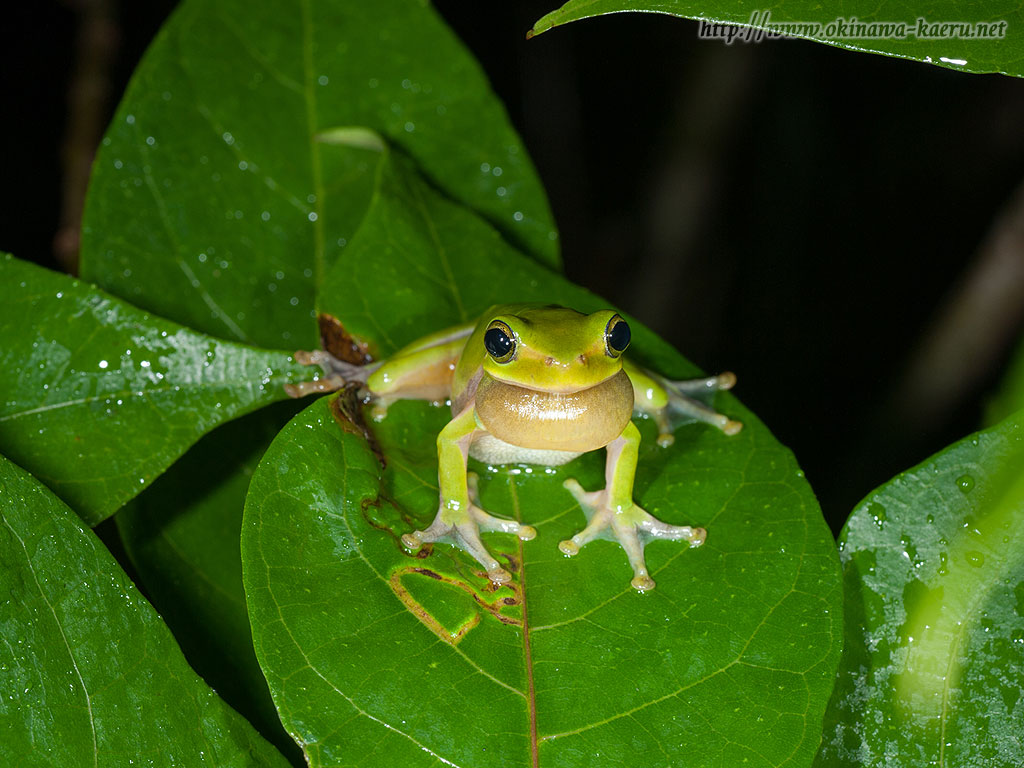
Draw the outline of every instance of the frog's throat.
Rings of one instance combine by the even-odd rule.
[[[567,394],[538,391],[496,380],[485,373],[481,376],[475,395],[476,416],[479,422],[491,435],[506,443],[528,449],[585,452],[603,447],[619,436],[630,420],[633,409],[633,389],[628,375],[622,370],[594,387]]]

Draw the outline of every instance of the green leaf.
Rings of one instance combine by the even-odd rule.
[[[365,210],[373,184],[374,154],[325,146],[337,128],[368,126],[408,152],[441,190],[481,213],[509,238],[546,263],[557,264],[554,228],[543,191],[522,145],[477,64],[428,4],[403,0],[379,0],[367,3],[306,0],[293,4],[253,4],[237,0],[187,0],[163,28],[141,64],[115,116],[96,161],[83,228],[82,275],[108,290],[152,311],[204,332],[270,347],[312,346],[317,341],[311,310],[323,275],[351,238]]]
[[[736,25],[747,29],[718,28],[718,40],[759,41],[758,30],[780,31],[788,36],[808,39],[851,50],[911,59],[961,71],[1024,76],[1024,10],[1018,3],[1002,0],[981,5],[966,5],[955,0],[933,0],[911,3],[858,0],[837,5],[825,5],[815,0],[796,0],[768,5],[760,2],[693,2],[689,0],[571,0],[537,21],[529,33],[531,37],[571,21],[618,12],[649,12],[699,20],[710,25]]]
[[[601,766],[807,766],[813,758],[840,648],[841,616],[838,558],[817,504],[792,456],[732,397],[722,396],[718,406],[747,425],[733,438],[705,425],[685,425],[670,450],[656,446],[654,424],[645,420],[635,496],[644,507],[666,520],[707,526],[708,542],[694,551],[663,541],[647,546],[648,563],[659,587],[644,596],[632,590],[625,554],[612,542],[595,542],[570,561],[555,546],[584,525],[584,516],[561,482],[572,476],[592,490],[603,483],[603,457],[597,451],[559,469],[518,466],[491,468],[476,464],[484,508],[537,526],[538,538],[524,544],[509,535],[484,534],[488,543],[516,574],[511,587],[494,588],[469,557],[447,545],[435,545],[429,557],[408,555],[398,537],[429,522],[438,504],[435,438],[450,413],[421,402],[398,402],[372,432],[386,462],[384,470],[359,430],[341,415],[353,406],[345,399],[320,399],[295,418],[272,443],[250,484],[243,526],[243,571],[256,650],[283,721],[305,747],[312,765],[378,765]],[[520,255],[474,215],[432,194],[399,156],[382,162],[377,193],[359,232],[335,269],[351,284],[334,297],[343,322],[385,351],[476,311],[497,299],[551,301],[590,309],[600,300]],[[693,372],[695,368],[637,324],[633,342],[640,356],[673,376]]]
[[[310,376],[284,352],[260,350],[214,339],[144,313],[84,283],[7,256],[0,256],[0,279],[5,297],[0,307],[0,365],[12,374],[0,378],[0,450],[36,475],[92,525],[106,518],[150,483],[195,441],[219,424],[285,397],[283,384]]]
[[[84,528],[72,512],[28,474],[0,456],[0,595],[0,634],[5,650],[0,656],[0,764],[14,766],[121,766],[135,764],[190,766],[288,766],[287,762],[189,669],[166,627],[92,532]]]
[[[438,194],[419,175],[411,160],[399,151],[385,150],[377,167],[375,189],[369,208],[355,237],[326,275],[318,309],[343,319],[345,329],[360,339],[369,340],[376,355],[386,355],[432,331],[473,320],[488,307],[498,303],[557,300],[582,311],[603,308],[605,302],[520,254],[489,224],[460,205]],[[673,360],[690,374],[696,371],[693,366]],[[661,352],[669,348],[659,342]]]
[[[1020,674],[1024,636],[1024,413],[1019,413],[998,426],[963,439],[874,491],[853,511],[840,539],[847,605],[846,646],[834,698],[829,708],[820,766],[1007,766],[1024,764],[1024,750],[1020,737],[1020,708],[1024,685]]]
[[[252,473],[272,438],[297,411],[297,403],[289,400],[221,426],[201,440],[147,489],[114,516],[121,538],[150,600],[170,627],[191,666],[234,708],[247,718],[261,734],[291,758],[294,765],[303,765],[298,748],[282,727],[254,653],[241,575],[240,534],[244,501]]]

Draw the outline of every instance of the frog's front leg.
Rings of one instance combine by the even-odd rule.
[[[497,583],[507,583],[512,577],[487,550],[480,539],[480,531],[497,531],[517,534],[521,540],[530,540],[537,534],[534,528],[514,521],[494,517],[479,507],[474,484],[470,484],[467,474],[467,460],[469,448],[473,438],[479,431],[473,406],[469,405],[439,433],[438,442],[440,502],[436,517],[427,529],[403,535],[402,542],[409,550],[416,551],[424,544],[438,541],[450,543],[467,552],[484,567],[490,580]]]
[[[564,486],[571,492],[586,514],[589,524],[570,539],[561,542],[558,547],[566,555],[573,556],[585,545],[597,537],[608,537],[609,533],[617,539],[625,551],[634,573],[631,585],[641,592],[655,588],[655,583],[648,573],[644,558],[644,547],[648,539],[659,538],[687,541],[692,548],[705,542],[706,532],[703,528],[667,524],[655,518],[633,501],[632,494],[640,437],[638,428],[630,421],[620,437],[607,446],[606,487],[602,491],[586,492],[575,479],[566,480]]]

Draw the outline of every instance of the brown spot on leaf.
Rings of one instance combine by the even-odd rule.
[[[427,568],[413,568],[413,572],[424,575],[436,580],[442,580],[445,578],[440,574]]]
[[[357,365],[362,365],[372,361],[367,344],[358,340],[349,333],[338,319],[331,315],[322,313],[318,315],[318,322],[322,348],[340,360]]]
[[[504,625],[523,626],[522,616],[508,615],[502,612],[506,607],[519,605],[521,598],[519,585],[514,583],[503,585],[497,588],[504,590],[513,589],[515,596],[502,596],[492,602],[474,586],[461,579],[445,575],[429,569],[415,566],[406,566],[393,570],[389,580],[389,585],[396,595],[413,615],[441,640],[451,645],[456,645],[475,627],[479,624],[483,613],[488,614]],[[443,583],[472,597],[479,609],[453,629],[445,626],[423,605],[417,601],[403,582],[403,578],[417,575],[423,576]],[[484,591],[492,593],[494,585],[488,581]]]
[[[386,459],[372,432],[366,424],[361,406],[361,400],[358,394],[358,385],[345,387],[330,402],[330,410],[336,422],[345,432],[359,436],[365,439],[371,449],[377,457],[382,467],[386,467]]]

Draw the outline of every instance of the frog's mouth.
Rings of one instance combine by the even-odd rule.
[[[515,387],[530,392],[541,394],[564,395],[575,395],[586,391],[600,388],[621,373],[621,369],[611,372],[603,379],[587,381],[582,384],[565,384],[561,385],[555,384],[540,383],[536,386],[532,386],[519,380],[506,379],[500,375],[500,371],[491,370],[484,371],[484,376],[509,387]],[[557,379],[562,377],[551,377]]]

